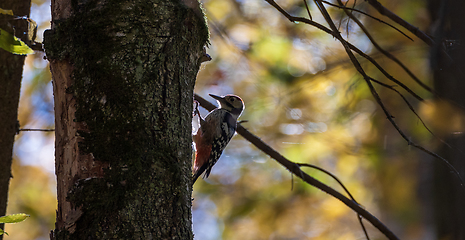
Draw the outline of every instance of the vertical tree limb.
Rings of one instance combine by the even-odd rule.
[[[21,81],[25,56],[15,55],[0,48],[0,216],[5,215],[7,206],[9,185],[11,174],[11,169],[13,148],[15,136],[18,128],[17,123],[18,104],[19,102]],[[16,31],[16,36],[20,38],[27,39],[26,35],[21,34],[28,30],[26,21],[16,21],[12,20],[12,16],[0,14],[0,28],[9,32],[12,34]],[[2,0],[0,3],[0,8],[7,10],[12,10],[15,15],[25,16],[29,16],[30,12],[31,0]],[[0,235],[1,240],[4,235]],[[3,223],[0,227],[3,229]]]

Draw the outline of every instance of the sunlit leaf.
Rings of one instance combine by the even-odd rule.
[[[12,53],[14,54],[23,55],[30,54],[34,53],[34,51],[22,41],[6,31],[2,29],[0,29],[0,47],[7,51]]]
[[[2,229],[0,229],[0,235],[1,235],[5,234],[9,236],[9,234]]]
[[[1,217],[0,218],[0,223],[16,223],[24,221],[27,218],[31,216],[29,215],[24,213],[20,213],[18,214],[13,214]]]

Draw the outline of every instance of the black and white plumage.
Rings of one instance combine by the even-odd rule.
[[[196,113],[199,115],[200,123],[200,127],[197,133],[193,136],[196,152],[193,170],[193,184],[201,174],[205,172],[204,178],[208,177],[213,166],[217,162],[223,151],[233,136],[236,130],[236,123],[244,108],[244,104],[241,98],[235,95],[227,95],[223,97],[210,94],[210,96],[217,100],[220,106],[212,111],[203,120],[197,109]]]

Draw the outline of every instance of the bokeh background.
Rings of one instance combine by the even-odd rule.
[[[309,25],[291,23],[263,0],[202,0],[211,33],[210,44],[207,51],[212,57],[212,61],[202,64],[194,91],[210,101],[209,93],[221,95],[232,93],[241,96],[247,106],[240,120],[248,120],[243,125],[292,161],[314,164],[331,172],[341,180],[360,204],[386,224],[402,239],[435,239],[431,216],[431,158],[408,146],[391,125],[371,95],[364,81],[351,64],[341,44],[331,36]],[[354,212],[332,197],[300,181],[240,136],[235,136],[214,168],[209,178],[195,183],[193,199],[193,226],[196,240],[232,239],[363,239],[364,235]],[[54,228],[56,201],[56,182],[54,172],[54,134],[45,132],[21,132],[16,139],[8,213],[24,212],[32,216],[22,223],[7,225],[5,230],[11,235],[4,239],[49,239],[49,231]],[[40,51],[26,58],[19,111],[20,128],[54,129],[53,98],[51,79],[48,63]],[[427,45],[412,35],[414,42],[378,21],[353,13],[361,19],[381,46],[403,61],[418,77],[428,84],[432,81],[429,70]],[[391,74],[426,99],[432,98],[430,94],[415,83],[397,66],[377,52],[367,38],[354,23],[346,18],[341,10],[327,6],[343,36],[360,49],[374,58]],[[437,142],[405,104],[401,98],[393,92],[377,86],[380,96],[402,129],[411,139],[434,151]],[[385,6],[412,24],[427,32],[430,24],[423,0],[392,0],[383,2]],[[417,111],[439,137],[446,124],[435,120],[435,105],[427,101],[421,104],[409,95],[404,94]],[[42,41],[43,30],[50,28],[50,1],[33,0],[31,18],[38,23],[38,41]],[[281,0],[276,2],[293,15],[309,17],[302,0]],[[307,173],[333,187],[342,190],[333,179],[315,170],[305,169]],[[356,3],[357,8],[388,22],[364,1],[349,1],[349,7]],[[388,82],[367,60],[360,59],[362,65],[370,75],[382,81]],[[313,20],[326,25],[312,1],[308,1]],[[378,231],[366,222],[371,239],[385,239]],[[194,132],[198,123],[194,118],[193,127]],[[202,108],[202,116],[208,113]]]

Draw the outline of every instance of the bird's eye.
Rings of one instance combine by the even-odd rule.
[[[233,98],[231,98],[230,101],[234,102],[235,99]]]

